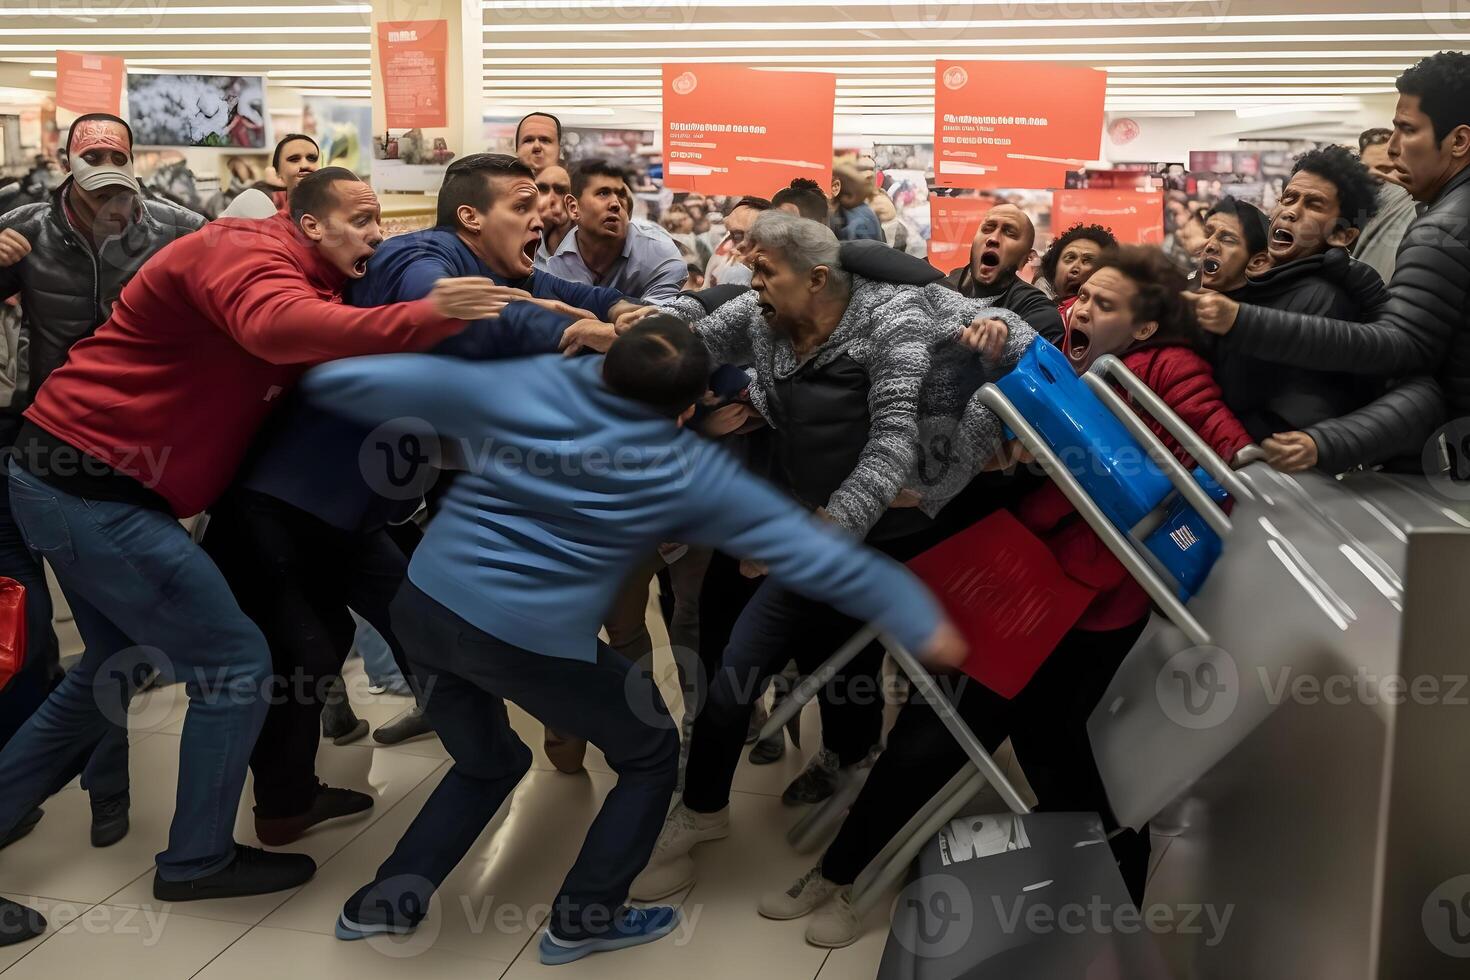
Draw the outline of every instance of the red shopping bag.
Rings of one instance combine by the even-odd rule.
[[[14,579],[0,577],[0,689],[4,688],[23,666],[26,649],[26,587]]]
[[[1097,593],[1067,576],[1045,545],[1004,508],[909,561],[906,565],[932,590],[970,646],[970,655],[962,670],[1006,699],[1019,693],[1062,638],[1077,621]]]

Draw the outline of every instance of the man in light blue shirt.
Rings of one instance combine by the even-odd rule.
[[[560,279],[615,289],[627,295],[653,301],[671,298],[681,290],[688,274],[687,263],[674,243],[665,236],[655,235],[630,220],[625,195],[624,171],[608,161],[594,158],[579,162],[572,168],[570,203],[576,223],[544,265],[547,272]]]
[[[426,711],[455,762],[373,880],[347,899],[336,928],[340,939],[410,931],[423,919],[431,897],[530,767],[532,754],[510,727],[502,698],[513,701],[546,724],[597,744],[618,777],[555,901],[540,947],[542,963],[552,964],[660,938],[678,925],[674,908],[630,909],[625,904],[630,884],[651,856],[677,776],[678,737],[645,663],[633,664],[597,639],[598,628],[622,580],[658,542],[675,540],[715,547],[767,564],[774,579],[858,618],[873,621],[935,664],[956,665],[965,655],[965,644],[924,587],[907,570],[802,509],[786,495],[751,474],[729,453],[682,427],[705,389],[710,365],[702,343],[675,317],[654,315],[617,339],[604,358],[535,357],[496,364],[420,355],[348,359],[312,372],[301,382],[306,397],[361,424],[412,423],[423,445],[440,445],[464,463],[411,562],[407,582],[392,605],[392,624],[428,694]]]

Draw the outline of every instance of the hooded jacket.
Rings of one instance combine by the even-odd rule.
[[[1236,351],[1228,335],[1215,351],[1214,372],[1228,404],[1257,442],[1279,432],[1302,430],[1313,424],[1348,413],[1370,400],[1375,389],[1369,381],[1353,375],[1279,364]],[[1330,249],[1271,269],[1229,294],[1236,300],[1275,310],[1358,321],[1382,304],[1385,294],[1381,280],[1369,266],[1352,260],[1343,248]]]
[[[1362,323],[1321,316],[1305,316],[1253,305],[1243,305],[1228,338],[1233,350],[1275,362],[1322,370],[1336,370],[1383,377],[1434,376],[1439,382],[1454,415],[1470,414],[1470,167],[1454,176],[1407,230],[1399,248],[1386,302],[1376,316]]]
[[[202,216],[171,203],[139,197],[135,218],[120,235],[106,239],[96,251],[68,221],[62,197],[71,182],[69,178],[42,202],[29,204],[0,215],[0,229],[14,229],[30,243],[32,252],[13,266],[0,268],[0,301],[20,293],[23,313],[23,329],[29,342],[27,391],[16,391],[9,411],[19,414],[49,375],[65,361],[74,343],[92,334],[108,317],[123,288],[147,260],[166,245],[204,225]]]

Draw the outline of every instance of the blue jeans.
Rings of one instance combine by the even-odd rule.
[[[392,693],[402,695],[412,694],[411,689],[399,670],[388,643],[377,630],[353,610],[352,615],[355,625],[353,645],[363,660],[364,668],[371,684],[385,688]]]
[[[672,722],[645,665],[631,663],[600,642],[595,663],[544,656],[511,645],[481,631],[406,581],[391,606],[392,625],[427,696],[426,714],[455,762],[376,874],[373,898],[399,910],[426,910],[430,896],[462,858],[531,765],[532,754],[510,726],[503,699],[510,699],[548,726],[586,739],[601,749],[619,778],[589,829],[580,853],[553,904],[552,923],[561,937],[576,938],[608,929],[612,912],[626,901],[629,886],[652,854],[677,777],[679,742]]]
[[[57,638],[52,625],[53,607],[42,561],[27,547],[10,509],[8,488],[0,484],[0,575],[16,580],[26,588],[27,645],[22,669],[0,693],[0,749],[5,744],[44,701],[62,677]],[[55,789],[60,789],[81,770],[83,786],[95,800],[108,799],[129,789],[128,746],[125,725],[111,724],[92,750],[84,750],[57,778]],[[8,433],[1,442],[8,447],[13,440],[9,420],[0,424]]]
[[[268,707],[262,693],[270,678],[270,655],[261,633],[240,610],[219,571],[172,516],[132,504],[85,499],[62,492],[9,461],[10,504],[29,548],[51,565],[73,612],[87,652],[0,753],[0,836],[9,831],[46,795],[70,761],[126,716],[127,699],[149,665],[159,670],[164,682],[184,682],[190,701],[182,733],[176,806],[167,848],[156,856],[159,875],[166,880],[189,880],[221,870],[234,857],[233,827],[250,754]]]

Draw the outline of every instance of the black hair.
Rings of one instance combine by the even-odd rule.
[[[1327,145],[1307,152],[1298,157],[1291,172],[1292,176],[1304,171],[1326,179],[1336,187],[1342,222],[1352,228],[1362,228],[1378,211],[1378,185],[1360,159],[1347,148],[1339,145]]]
[[[536,111],[527,114],[518,121],[514,138],[515,146],[519,150],[519,141],[522,127],[525,121],[534,117],[541,117],[550,119],[554,123],[556,134],[556,138],[559,148],[562,138],[562,125],[558,117],[549,113]]]
[[[773,195],[772,202],[773,206],[778,208],[787,203],[793,204],[798,210],[800,216],[825,223],[828,218],[829,207],[827,195],[816,181],[806,178],[794,178],[788,186],[779,190]]]
[[[1244,240],[1250,256],[1266,249],[1268,242],[1269,220],[1261,210],[1248,202],[1226,195],[1207,212],[1206,219],[1216,214],[1233,215],[1240,223]]]
[[[764,198],[750,195],[747,195],[740,198],[729,210],[732,212],[736,209],[742,207],[748,207],[758,211],[764,211],[771,210],[774,206],[772,201]]]
[[[1088,240],[1094,242],[1104,249],[1116,246],[1118,243],[1110,228],[1095,224],[1090,225],[1079,223],[1067,229],[1050,244],[1040,260],[1040,273],[1048,283],[1053,283],[1058,263],[1062,253],[1068,245],[1077,240]]]
[[[1156,332],[1143,343],[1149,346],[1177,346],[1198,347],[1201,331],[1192,306],[1184,297],[1188,284],[1185,277],[1168,257],[1156,246],[1134,245],[1114,245],[1101,252],[1088,280],[1107,268],[1115,269],[1135,284],[1136,294],[1131,305],[1135,321],[1155,321],[1158,325]]]
[[[274,149],[271,160],[271,165],[279,174],[280,159],[284,146],[291,141],[303,140],[311,143],[320,152],[320,147],[314,138],[308,135],[299,133],[291,133],[286,135],[278,141]]]
[[[593,157],[582,160],[574,164],[570,171],[571,185],[571,192],[574,197],[580,198],[592,176],[602,176],[614,178],[625,185],[629,176],[626,170],[606,158]]]
[[[1365,130],[1359,135],[1358,142],[1360,156],[1370,146],[1378,145],[1388,142],[1392,135],[1392,129],[1378,127]]]
[[[69,156],[72,137],[77,124],[87,121],[105,121],[120,124],[127,133],[129,150],[131,151],[134,140],[133,132],[127,121],[113,114],[98,112],[79,115],[69,126],[65,143],[62,148]]]
[[[1401,94],[1420,97],[1420,110],[1431,119],[1436,141],[1442,143],[1451,131],[1460,125],[1470,125],[1470,54],[1453,51],[1443,51],[1423,59],[1400,75],[1396,82],[1396,88]]]
[[[604,359],[603,378],[608,387],[621,396],[643,403],[670,417],[678,417],[706,392],[711,365],[705,346],[682,320],[669,314],[654,314],[640,321],[613,342]]]
[[[288,202],[293,223],[299,224],[302,216],[308,214],[319,217],[336,205],[337,199],[334,184],[341,182],[362,182],[360,177],[351,170],[341,167],[327,167],[307,175],[300,180],[289,195]]]
[[[477,153],[458,158],[448,166],[437,199],[436,226],[457,229],[459,225],[457,214],[459,206],[468,205],[478,212],[485,212],[495,201],[494,182],[495,178],[520,177],[534,181],[535,177],[530,167],[514,156],[500,153]]]

